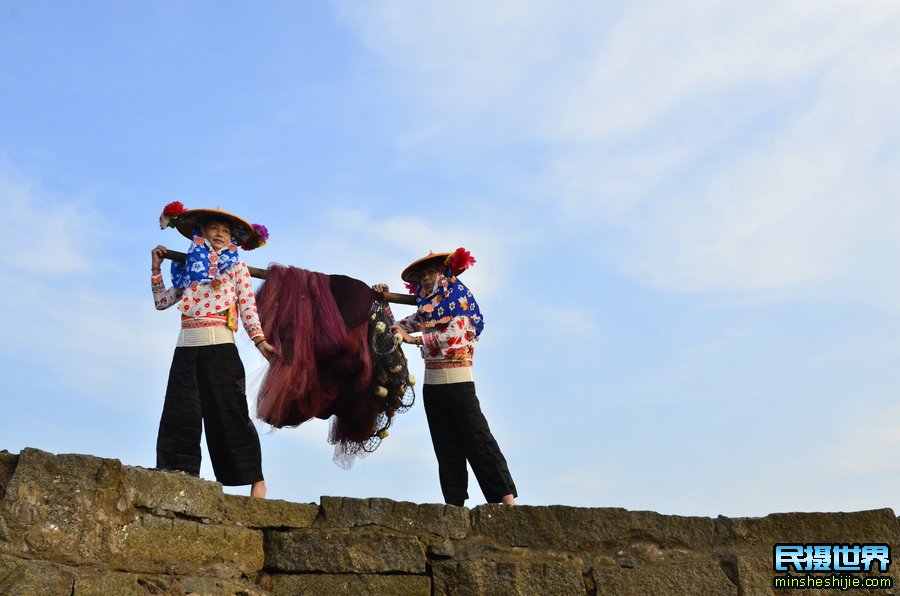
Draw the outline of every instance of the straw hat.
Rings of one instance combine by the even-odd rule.
[[[238,216],[219,209],[193,209],[187,210],[180,202],[176,201],[166,205],[160,218],[160,228],[174,227],[185,237],[192,240],[195,225],[207,219],[218,219],[228,222],[237,245],[246,250],[252,250],[266,244],[268,237],[268,232],[264,225],[256,224],[251,224]]]
[[[444,267],[449,266],[452,275],[457,276],[467,269],[476,262],[468,251],[461,247],[452,252],[443,252],[435,253],[430,251],[429,254],[412,262],[410,265],[405,268],[401,274],[401,279],[406,282],[416,281],[412,275],[419,270],[428,266]]]

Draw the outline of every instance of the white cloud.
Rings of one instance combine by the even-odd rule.
[[[55,392],[70,395],[75,399],[97,399],[117,408],[141,408],[147,404],[141,400],[158,399],[156,393],[147,391],[147,377],[165,375],[177,331],[177,324],[164,325],[152,305],[148,279],[142,299],[111,276],[98,273],[115,269],[106,253],[109,222],[86,201],[65,201],[35,184],[16,179],[15,174],[0,174],[0,200],[14,225],[9,227],[8,249],[3,257],[8,292],[4,299],[6,334],[14,340],[1,346],[8,364],[5,374],[13,378],[20,374],[38,375],[28,382],[31,386],[53,387]],[[164,376],[158,383],[160,397],[165,385]]]
[[[407,292],[399,277],[402,270],[414,260],[427,254],[429,250],[436,252],[452,250],[460,246],[467,248],[476,259],[476,265],[465,273],[466,282],[478,296],[486,297],[501,290],[507,280],[505,273],[515,247],[521,241],[516,232],[499,229],[488,219],[473,223],[467,218],[454,218],[452,213],[439,222],[420,216],[379,216],[363,210],[336,209],[323,213],[323,233],[316,236],[298,239],[296,248],[283,247],[283,252],[301,255],[314,255],[315,264],[297,262],[288,264],[328,273],[348,275],[372,284],[380,282],[388,283],[392,292],[403,293]]]
[[[900,122],[892,102],[900,93],[900,6],[892,2],[803,1],[740,5],[701,0],[685,3],[639,2],[614,10],[589,3],[499,3],[422,4],[395,0],[366,5],[342,4],[345,18],[398,75],[397,87],[417,100],[404,141],[477,134],[479,144],[537,141],[551,144],[541,166],[522,172],[543,199],[559,206],[570,227],[611,266],[653,285],[681,291],[734,291],[828,282],[859,273],[859,261],[868,259],[876,244],[892,258],[900,255],[896,232],[899,210],[889,193],[899,180],[890,165],[896,161]],[[890,274],[887,279],[866,279],[867,295],[900,288],[900,281]],[[612,231],[600,239],[592,231],[599,225]]]
[[[5,219],[12,225],[6,226],[5,250],[0,253],[0,261],[5,267],[27,271],[36,275],[65,275],[86,272],[90,267],[90,253],[92,232],[102,232],[101,220],[86,201],[60,202],[58,198],[50,197],[47,191],[4,170],[0,172],[0,199]]]

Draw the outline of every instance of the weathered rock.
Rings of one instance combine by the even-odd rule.
[[[9,539],[10,532],[5,520],[4,516],[0,512],[0,541],[8,541]]]
[[[18,565],[22,563],[22,560],[11,557],[0,555],[0,581],[10,572],[15,569]]]
[[[221,484],[205,480],[178,472],[155,471],[135,467],[127,469],[130,481],[129,497],[135,507],[157,512],[170,512],[182,516],[219,521],[222,517],[224,498]]]
[[[224,500],[225,518],[233,523],[252,528],[276,529],[281,528],[309,528],[319,515],[319,506],[315,504],[300,504],[279,500],[259,499],[248,497],[226,494]]]
[[[181,576],[141,574],[111,571],[110,570],[78,570],[75,582],[74,596],[145,596],[152,594],[171,596],[199,595],[222,596],[262,596],[266,593],[250,582],[238,580]]]
[[[252,576],[263,566],[263,536],[260,531],[230,526],[207,525],[181,519],[167,519],[146,515],[116,530],[119,560],[127,563],[129,569],[147,573],[173,573],[187,575],[211,575],[215,577],[237,577],[243,575]]]
[[[350,574],[294,575],[279,575],[273,576],[275,586],[274,593],[278,595],[295,595],[364,596],[431,596],[431,580],[425,576],[363,575]]]
[[[900,544],[900,527],[892,509],[884,509],[845,513],[774,513],[761,518],[730,518],[721,516],[715,521],[717,544],[721,546],[753,546],[771,549],[776,543],[801,543],[805,544],[841,542],[848,543],[872,543]]]
[[[616,551],[636,543],[648,543],[657,545],[663,549],[687,550],[709,552],[715,531],[713,522],[710,518],[669,516],[647,511],[632,511],[616,508],[579,508],[563,506],[542,507],[530,506],[509,507],[500,505],[483,505],[472,510],[474,531],[506,546],[582,550],[605,550]]]
[[[714,553],[741,589],[743,596],[771,595],[774,576],[783,574],[773,571],[773,550],[775,545],[781,543],[820,544],[873,544],[877,543],[893,545],[900,543],[900,531],[896,517],[890,508],[858,512],[814,513],[778,513],[759,518],[728,518],[721,515],[716,521],[716,534]],[[900,585],[900,570],[893,564],[887,573],[894,579],[895,585]],[[817,591],[803,590],[805,594],[814,595]]]
[[[437,536],[455,539],[462,539],[468,534],[471,524],[469,509],[450,505],[432,504],[416,504],[409,502],[400,502],[382,498],[359,499],[323,496],[321,500],[322,511],[326,520],[331,527],[340,528],[349,528],[368,525],[374,525],[390,528],[411,534],[431,533]]]
[[[433,564],[432,570],[435,596],[447,595],[460,596],[501,596],[524,595],[544,596],[548,594],[582,596],[586,593],[582,569],[574,564],[553,563],[450,561],[440,561]]]
[[[179,579],[179,583],[183,586],[187,594],[201,596],[263,596],[269,593],[246,581],[230,580],[199,577],[184,577]]]
[[[738,590],[718,564],[712,561],[693,561],[684,563],[656,565],[632,569],[618,567],[593,568],[593,577],[597,594],[635,595],[658,594],[701,594],[705,596],[738,596]]]
[[[401,573],[424,574],[426,570],[426,559],[424,545],[415,537],[394,535],[384,532],[364,530],[322,529],[321,530],[267,531],[266,536],[265,568],[292,572],[356,573]]]
[[[102,570],[80,570],[76,576],[74,586],[74,596],[106,596],[110,595],[123,596],[146,596],[150,594],[156,594],[168,596],[184,596],[186,592],[179,582],[173,576],[158,576]]]
[[[114,544],[112,534],[122,505],[125,476],[123,467],[119,461],[80,455],[54,455],[34,449],[24,449],[20,455],[14,472],[7,486],[6,494],[1,504],[8,534],[15,534],[19,539],[11,539],[3,550],[8,553],[28,554],[29,558],[45,558],[61,563],[77,565],[100,563],[107,559]]]
[[[7,596],[72,596],[74,581],[74,573],[69,569],[63,566],[43,561],[24,561],[0,577],[0,594]]]
[[[28,448],[18,457],[1,451],[0,455],[0,594],[79,595],[161,595],[215,594],[257,596],[267,593],[253,583],[264,564],[275,576],[276,593],[289,594],[631,594],[772,594],[772,547],[779,543],[900,544],[900,524],[890,509],[852,513],[788,513],[756,518],[693,518],[606,508],[481,506],[472,511],[443,505],[423,505],[389,500],[323,497],[321,506],[260,500],[224,494],[218,484],[182,475],[126,467],[117,461],[79,455],[55,455]],[[900,586],[900,567],[889,574]]]
[[[18,455],[10,454],[8,451],[4,450],[0,452],[0,499],[3,499],[5,495],[7,485],[15,469],[18,459]]]

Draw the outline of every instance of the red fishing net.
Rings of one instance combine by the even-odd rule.
[[[325,419],[334,416],[328,440],[335,445],[335,462],[344,467],[352,465],[353,458],[375,450],[386,434],[394,414],[409,408],[414,399],[405,358],[390,332],[393,318],[380,297],[363,282],[344,276],[331,276],[298,268],[273,265],[268,268],[267,278],[257,293],[257,305],[266,338],[280,354],[271,360],[257,397],[257,416],[274,427],[296,426],[314,417]]]

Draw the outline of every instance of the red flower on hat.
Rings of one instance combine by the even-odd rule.
[[[185,212],[186,210],[183,204],[179,201],[173,201],[165,206],[163,211],[163,215],[171,216],[175,215],[179,215]]]
[[[183,204],[179,201],[173,201],[166,205],[165,206],[159,219],[160,229],[164,229],[168,227],[174,227],[178,216],[185,212],[186,210]]]
[[[450,266],[453,271],[464,271],[477,262],[468,251],[462,247],[460,247],[446,259],[445,263]]]

